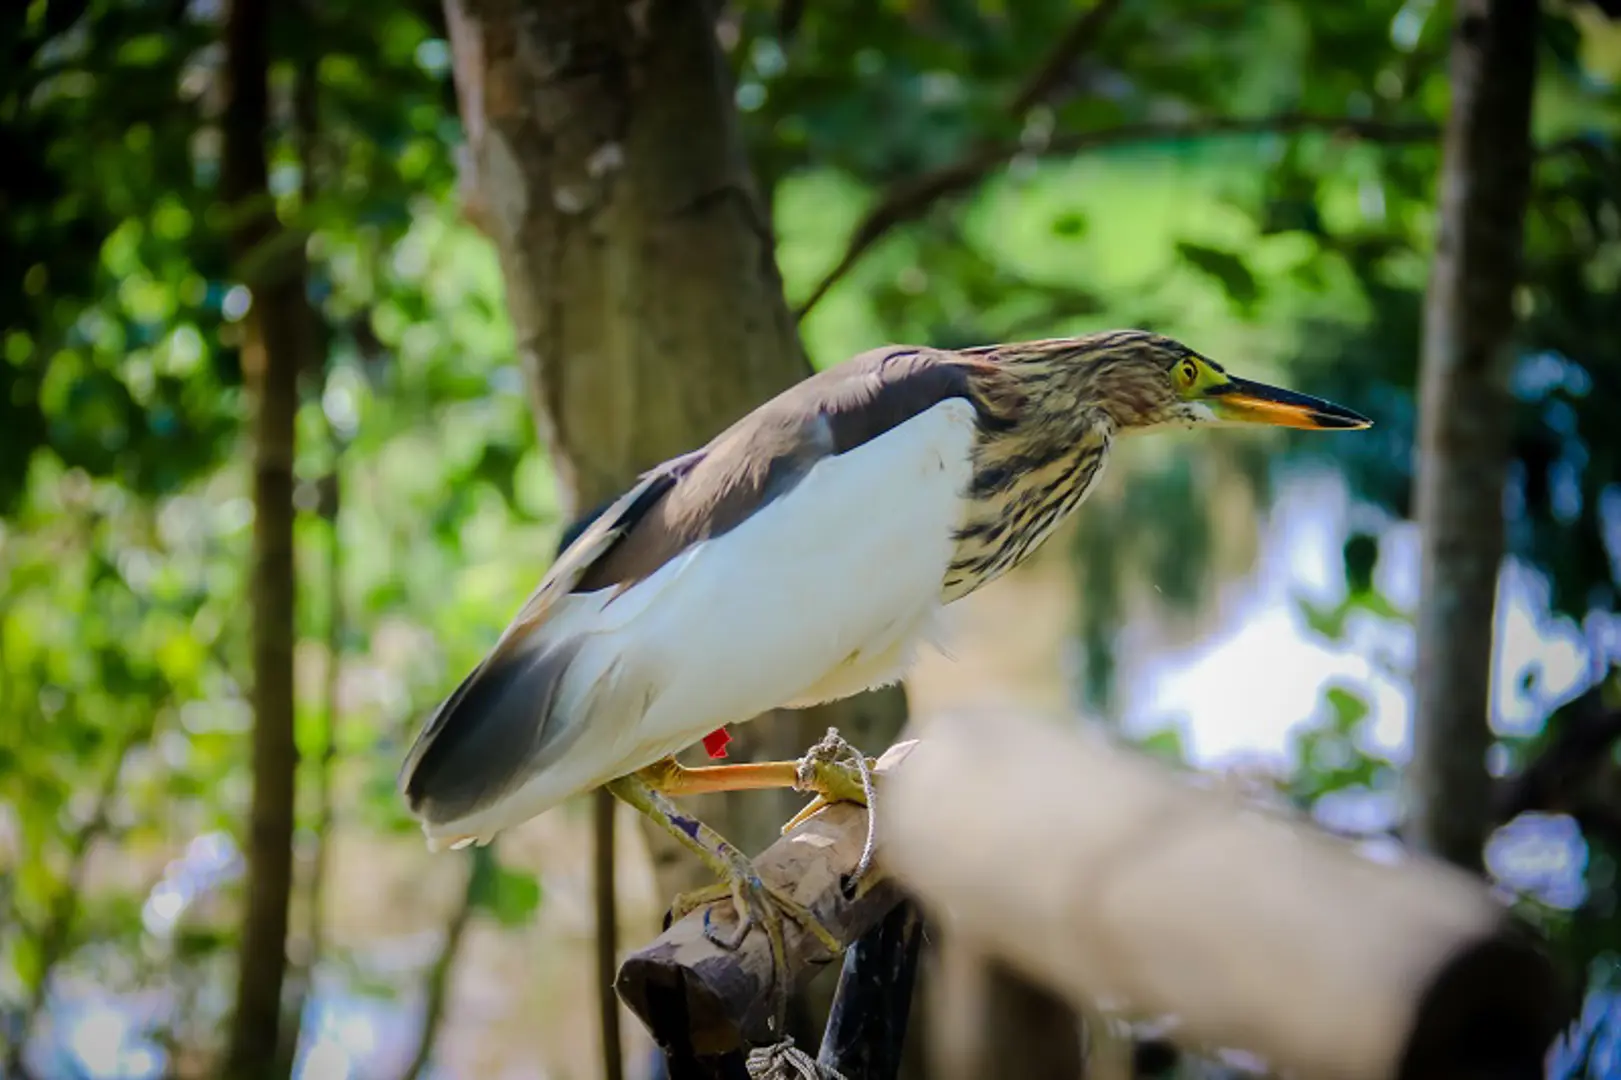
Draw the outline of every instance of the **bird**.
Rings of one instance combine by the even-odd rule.
[[[1135,329],[957,349],[897,345],[875,348],[800,381],[734,423],[705,446],[657,465],[576,532],[489,652],[431,714],[400,768],[400,790],[432,849],[480,844],[579,793],[604,785],[701,858],[720,878],[718,886],[675,900],[674,913],[730,896],[736,917],[733,933],[711,938],[733,949],[755,925],[764,930],[781,971],[783,918],[792,919],[837,954],[838,944],[808,909],[760,880],[746,856],[705,824],[681,812],[670,798],[707,792],[793,788],[825,801],[871,801],[864,759],[823,752],[800,760],[687,767],[673,756],[715,732],[780,708],[803,708],[899,681],[922,646],[936,640],[941,609],[994,581],[1027,559],[1092,492],[1119,439],[1163,429],[1253,424],[1328,431],[1368,428],[1370,419],[1331,402],[1230,374],[1220,363],[1158,332]]]

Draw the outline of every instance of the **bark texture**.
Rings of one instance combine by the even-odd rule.
[[[690,0],[564,0],[538,5],[509,0],[445,0],[467,146],[463,192],[469,215],[498,247],[517,347],[538,422],[572,513],[585,512],[624,490],[642,470],[702,444],[738,417],[810,373],[780,282],[769,222],[744,155],[729,72],[714,35],[711,5]],[[874,754],[896,737],[904,711],[904,696],[894,689],[823,708],[765,719],[737,728],[730,753],[739,760],[797,756],[831,724]],[[694,798],[691,809],[748,852],[765,848],[800,800],[777,792]],[[703,868],[662,833],[645,830],[662,896],[708,883]]]
[[[595,957],[599,1020],[598,1024],[603,1072],[601,1080],[623,1080],[624,1068],[618,997],[614,989],[617,967],[618,945],[618,912],[615,847],[615,816],[619,803],[605,787],[592,794],[593,824],[593,862],[592,879],[595,904],[596,944]]]
[[[475,7],[452,0],[447,9],[457,54],[457,76],[483,223],[500,251],[519,356],[535,399],[537,421],[566,490],[584,509],[621,492],[638,471],[693,447],[756,405],[810,373],[782,293],[769,234],[735,127],[729,82],[704,5],[658,0],[632,5],[603,0],[577,0],[539,5],[493,0]]]
[[[1530,122],[1536,61],[1538,9],[1537,0],[1459,0],[1451,52],[1452,105],[1444,139],[1437,250],[1425,308],[1416,509],[1422,530],[1416,678],[1415,754],[1408,772],[1409,841],[1467,868],[1479,870],[1490,813],[1485,755],[1489,744],[1489,693],[1496,587],[1504,545],[1503,499],[1513,406],[1508,385],[1514,292],[1518,279],[1531,164]]]
[[[293,662],[294,627],[293,454],[298,375],[309,343],[310,312],[305,297],[305,270],[302,244],[282,242],[267,186],[269,4],[264,0],[233,0],[226,29],[228,96],[225,116],[222,187],[233,214],[232,247],[238,276],[251,291],[251,306],[241,326],[241,359],[252,402],[254,521],[251,582],[254,728],[252,747],[253,787],[247,839],[246,913],[240,946],[236,1002],[226,1050],[226,1074],[236,1078],[271,1075],[277,1056],[291,884],[297,753],[294,737]]]

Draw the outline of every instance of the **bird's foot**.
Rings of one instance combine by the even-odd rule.
[[[820,921],[810,909],[796,900],[784,890],[764,883],[747,860],[739,860],[738,868],[725,881],[678,895],[671,906],[671,919],[677,920],[706,905],[730,898],[733,904],[737,924],[729,935],[720,933],[712,922],[706,922],[705,937],[729,952],[739,947],[748,930],[761,924],[770,935],[773,925],[780,931],[783,915],[798,925],[830,951],[836,954],[843,949],[838,940]]]
[[[829,728],[827,734],[797,762],[795,789],[816,793],[816,797],[782,826],[784,835],[832,803],[842,801],[854,802],[867,808],[867,832],[863,850],[857,865],[845,883],[846,895],[853,896],[871,868],[876,843],[876,787],[873,769],[877,762],[864,756],[843,738],[835,728]]]
[[[699,909],[729,898],[732,902],[735,923],[729,932],[716,927],[711,911],[705,911],[703,934],[713,944],[730,952],[739,948],[751,929],[758,927],[766,934],[771,954],[773,971],[773,1026],[779,1030],[784,1021],[790,989],[783,923],[785,918],[797,924],[835,957],[841,953],[842,945],[810,909],[796,900],[784,890],[767,884],[759,877],[750,861],[740,855],[728,853],[725,881],[677,896],[671,905],[670,920],[678,920]]]

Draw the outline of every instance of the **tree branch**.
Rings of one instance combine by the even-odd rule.
[[[1057,157],[1133,143],[1204,138],[1228,135],[1288,134],[1324,132],[1360,140],[1383,143],[1433,141],[1440,129],[1431,121],[1393,121],[1307,114],[1281,114],[1254,118],[1218,117],[1185,121],[1128,123],[1109,129],[1060,135],[1038,146],[1014,141],[978,146],[947,166],[893,184],[855,228],[841,258],[813,289],[796,314],[801,321],[839,280],[846,276],[864,254],[895,227],[924,216],[938,201],[965,191],[1017,156]]]
[[[293,488],[299,373],[314,368],[308,357],[310,320],[305,252],[296,235],[279,224],[269,192],[267,144],[270,133],[270,35],[277,6],[264,0],[233,0],[224,32],[228,92],[223,123],[221,194],[232,210],[229,235],[234,275],[251,290],[252,302],[243,325],[240,360],[252,404],[253,529],[250,590],[253,672],[252,788],[245,833],[247,871],[233,1010],[225,1040],[223,1075],[243,1079],[273,1075],[279,1045],[292,874],[298,752],[295,736],[294,644],[296,640]]]
[[[407,1068],[401,1075],[406,1080],[418,1080],[425,1075],[432,1062],[433,1054],[449,1000],[452,974],[474,911],[482,866],[489,866],[493,861],[493,850],[488,847],[475,847],[468,862],[468,874],[463,895],[446,925],[442,945],[428,971],[425,986],[425,1008],[416,1044]]]
[[[593,811],[593,889],[596,932],[594,936],[598,1002],[598,1019],[602,1056],[603,1080],[623,1080],[624,1070],[617,995],[614,987],[618,951],[617,902],[615,854],[615,815],[617,801],[606,788],[599,788],[591,796]]]
[[[1020,118],[1034,106],[1048,102],[1070,72],[1076,60],[1094,47],[1110,20],[1122,6],[1121,0],[1098,0],[1095,4],[1078,17],[1034,73],[1011,99],[1007,110],[1014,118]]]
[[[489,199],[480,182],[477,165],[478,150],[484,138],[486,126],[484,103],[484,47],[481,29],[474,17],[459,0],[446,0],[443,6],[447,34],[454,58],[453,69],[453,84],[465,138],[454,150],[457,173],[457,194],[461,201],[463,218],[486,238],[493,238]]]

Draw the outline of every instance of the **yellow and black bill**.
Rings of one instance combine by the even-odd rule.
[[[1216,418],[1225,422],[1266,425],[1315,430],[1356,430],[1371,427],[1372,420],[1354,411],[1320,398],[1238,377],[1230,377],[1224,381],[1206,388],[1201,396]]]

